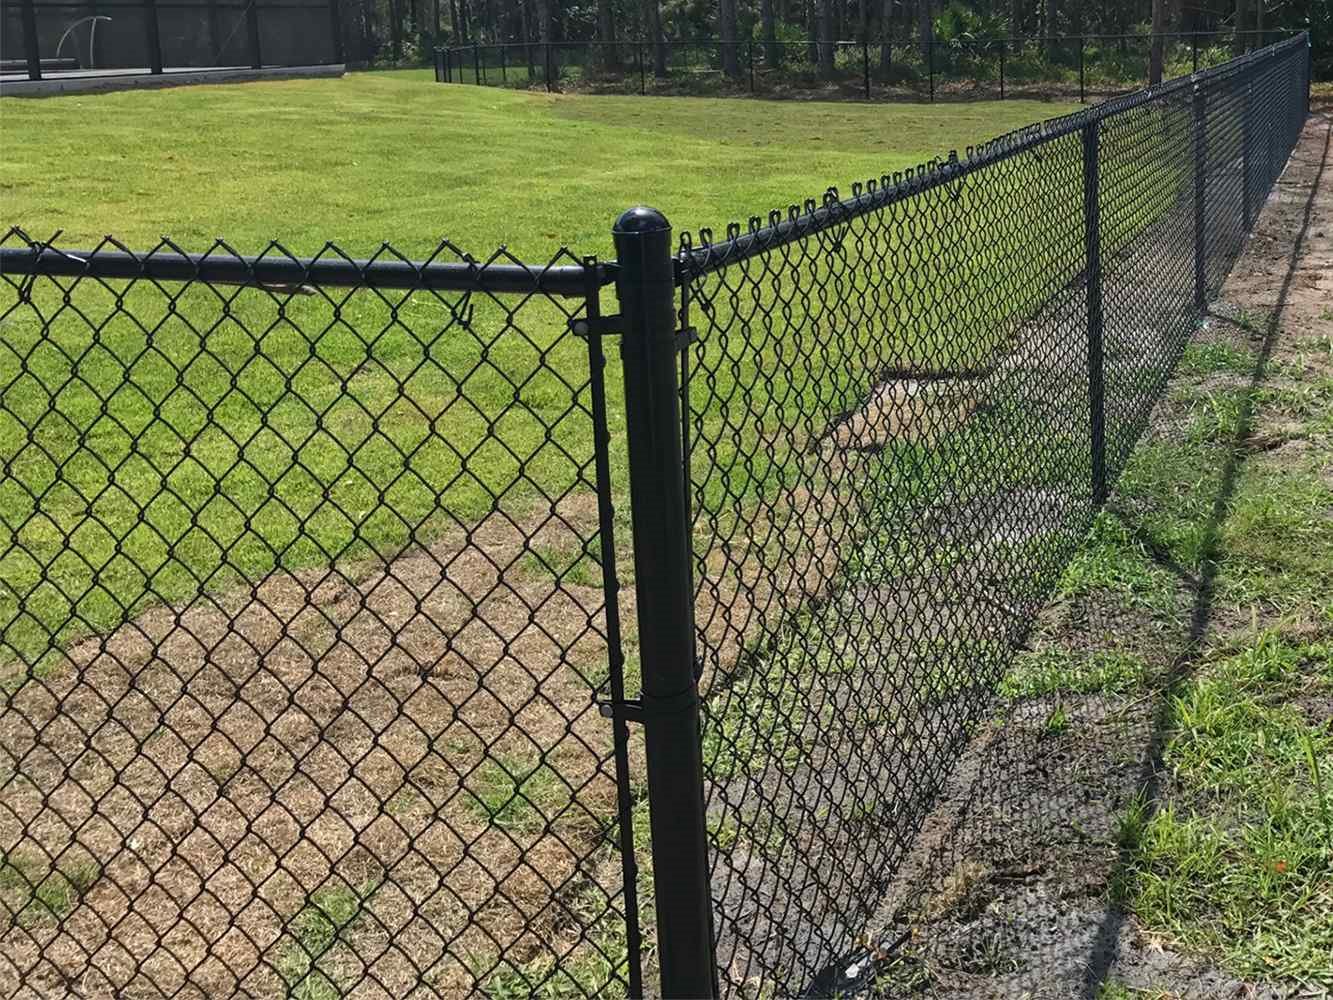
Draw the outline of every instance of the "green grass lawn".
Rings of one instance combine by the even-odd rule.
[[[444,236],[479,257],[506,243],[516,254],[545,260],[562,243],[581,253],[610,254],[610,225],[623,208],[646,202],[664,211],[678,229],[724,225],[917,163],[1072,108],[1069,104],[1024,101],[947,107],[707,99],[565,96],[435,84],[425,70],[353,74],[338,80],[306,80],[142,91],[4,103],[6,151],[0,170],[4,220],[41,237],[61,228],[64,246],[82,246],[109,233],[139,248],[166,234],[193,249],[220,235],[242,251],[257,252],[271,238],[306,254],[333,240],[353,255],[368,255],[386,240],[408,256],[426,254]]]
[[[45,280],[15,309],[16,286],[0,287],[0,457],[5,461],[1,612],[8,649],[31,664],[62,635],[107,628],[148,600],[175,600],[267,573],[401,548],[499,507],[517,513],[592,482],[586,346],[564,331],[565,315],[549,302],[361,291],[323,296],[197,286],[80,282],[71,296]],[[609,252],[609,223],[628,204],[651,201],[681,225],[722,224],[818,195],[830,184],[879,175],[1069,108],[1029,102],[943,108],[723,100],[557,96],[434,85],[423,72],[399,72],[299,81],[6,102],[4,125],[11,154],[0,168],[7,222],[76,250],[109,234],[140,250],[167,233],[187,250],[203,250],[216,235],[241,252],[259,252],[271,238],[295,253],[315,253],[330,239],[354,256],[371,255],[384,239],[408,256],[426,256],[442,235],[482,259],[504,242],[523,258],[545,262],[563,242],[579,253]],[[978,187],[939,197],[927,231],[866,224],[854,237],[861,261],[895,259],[918,268],[933,246],[929,275],[941,294],[913,323],[859,321],[822,365],[833,382],[798,380],[815,409],[837,411],[863,391],[868,338],[917,339],[919,356],[977,320],[991,322],[1039,302],[1047,290],[1002,262],[1036,233],[1068,228],[1080,191],[1065,184],[1071,213],[1039,212],[1040,190],[1020,191],[1030,209],[966,221],[988,195]],[[833,258],[787,277],[851,289],[871,272]],[[772,339],[733,371],[725,341],[715,349],[724,387],[771,364]],[[614,466],[624,483],[618,364],[608,368]],[[836,302],[814,295],[792,321],[815,329],[842,315]],[[763,469],[736,468],[748,493],[781,473],[780,455]],[[581,572],[582,550],[544,556],[556,575]],[[714,295],[715,318],[754,310],[748,299]],[[998,267],[975,305],[961,294],[964,283]],[[895,267],[898,291],[911,295],[909,267]],[[727,438],[720,409],[709,432]]]

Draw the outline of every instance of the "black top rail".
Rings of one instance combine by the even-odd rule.
[[[344,258],[309,258],[156,252],[141,255],[120,251],[65,251],[38,246],[0,249],[0,274],[184,281],[257,286],[310,284],[316,286],[502,293],[539,293],[582,298],[591,287],[601,287],[614,281],[615,264],[601,263],[535,266],[514,263],[452,262],[414,262],[402,260],[359,260]]]
[[[1308,45],[1308,36],[1304,33],[1189,76],[1176,78],[1145,90],[1117,97],[1080,111],[1047,120],[1016,130],[976,147],[968,147],[965,159],[952,150],[944,161],[937,159],[864,185],[854,184],[852,198],[838,200],[836,189],[829,189],[821,206],[807,200],[803,208],[791,205],[784,220],[780,211],[770,212],[767,226],[757,216],[751,218],[749,228],[741,233],[739,223],[728,227],[726,239],[712,243],[707,229],[701,229],[702,247],[691,247],[687,233],[683,238],[680,265],[692,276],[704,275],[797,240],[803,239],[932,189],[961,180],[978,169],[1041,146],[1080,130],[1086,125],[1179,92],[1189,92],[1212,80],[1232,77],[1284,50]]]
[[[65,251],[38,246],[0,249],[0,272],[49,276],[208,281],[221,284],[264,285],[309,284],[328,286],[548,294],[579,298],[616,280],[616,262],[534,266],[519,263],[429,262],[278,256],[248,257],[232,253],[199,255],[160,251],[142,255],[119,251]],[[677,266],[693,276],[706,274],[794,241],[803,239],[932,189],[960,180],[978,169],[1051,142],[1095,122],[1171,94],[1192,91],[1201,84],[1242,73],[1278,52],[1310,44],[1305,32],[1217,66],[1075,112],[1018,129],[976,147],[967,147],[965,159],[955,151],[912,169],[853,186],[853,197],[840,200],[832,187],[819,205],[813,200],[789,207],[784,220],[780,211],[770,212],[766,226],[758,215],[751,218],[746,232],[736,223],[728,227],[726,239],[713,243],[709,229],[700,229],[702,246],[694,247],[685,233]]]

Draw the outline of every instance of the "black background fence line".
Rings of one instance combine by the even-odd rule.
[[[441,244],[430,260],[352,259],[335,247],[298,259],[276,244],[250,258],[221,243],[193,256],[168,243],[138,254],[114,243],[72,252],[11,230],[0,243],[3,288],[0,654],[0,991],[10,997],[72,983],[121,995],[639,994],[645,982],[667,996],[844,990],[868,954],[906,952],[912,907],[879,913],[900,865],[1056,581],[1134,446],[1208,300],[1222,283],[1308,112],[1309,44],[1303,35],[1205,71],[811,202],[673,243],[669,222],[645,208],[617,221],[615,263],[559,252],[540,265]],[[621,366],[607,366],[607,339],[620,341]]]
[[[433,50],[435,81],[504,86],[539,86],[549,91],[571,86],[648,93],[697,78],[753,94],[833,85],[865,100],[905,92],[935,98],[1064,93],[1085,101],[1089,94],[1103,95],[1131,90],[1147,84],[1153,36],[1142,34],[1090,34],[1046,37],[969,38],[949,42],[930,40],[923,57],[917,40],[804,42],[661,40],[666,75],[655,74],[655,47],[652,40],[479,43]],[[1230,58],[1236,48],[1251,51],[1294,33],[1292,29],[1176,32],[1160,34],[1168,77],[1172,68],[1192,74]],[[739,75],[727,82],[723,69],[723,52],[727,46],[736,50]],[[830,49],[831,72],[819,70],[819,48]]]
[[[156,75],[176,69],[240,66],[253,68],[337,64],[344,62],[344,30],[339,0],[103,0],[92,7],[78,0],[16,0],[3,6],[3,54],[7,71],[23,70],[31,81],[53,71],[143,68]]]

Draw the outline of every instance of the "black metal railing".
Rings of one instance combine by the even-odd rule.
[[[436,82],[546,89],[577,89],[638,94],[733,92],[772,94],[804,90],[861,98],[924,97],[930,100],[1028,96],[1105,96],[1132,90],[1148,83],[1154,36],[1139,34],[1090,34],[1065,36],[929,39],[924,43],[911,39],[817,42],[662,40],[483,43],[439,48],[433,53]],[[1194,73],[1293,33],[1284,29],[1269,30],[1172,32],[1158,35],[1165,78]]]
[[[441,244],[429,260],[352,259],[333,246],[301,259],[277,245],[247,257],[220,242],[198,255],[166,243],[142,253],[111,243],[75,252],[11,229],[0,250],[0,995],[60,992],[73,982],[90,995],[498,996],[831,994],[909,947],[910,932],[880,912],[924,821],[995,700],[1010,663],[1117,477],[1295,143],[1308,109],[1308,41],[1301,35],[1214,68],[746,223],[679,238],[655,210],[631,209],[614,226],[615,263],[560,252],[538,265]]]

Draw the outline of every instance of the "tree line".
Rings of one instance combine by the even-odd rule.
[[[630,57],[620,43],[646,44],[652,51],[652,69],[659,77],[667,74],[670,41],[718,42],[721,72],[737,79],[742,71],[743,46],[753,40],[772,66],[782,61],[784,47],[799,43],[823,72],[832,73],[836,41],[850,41],[878,46],[882,65],[891,60],[891,44],[914,43],[926,54],[943,23],[957,38],[1042,38],[1050,52],[1064,35],[1152,33],[1152,78],[1161,79],[1162,36],[1177,32],[1233,32],[1236,49],[1245,49],[1270,29],[1311,27],[1317,36],[1328,27],[1333,0],[971,0],[705,0],[344,0],[364,46],[393,49],[397,61],[435,45],[598,42],[601,61],[612,71]]]

